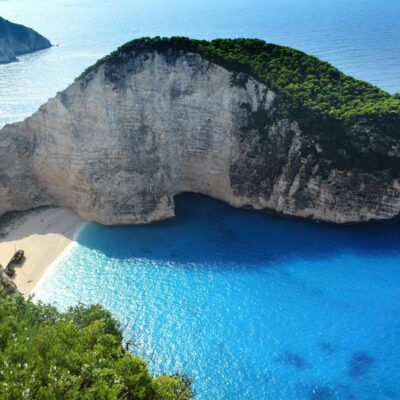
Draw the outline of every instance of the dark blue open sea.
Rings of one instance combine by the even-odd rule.
[[[400,399],[400,223],[396,222],[347,227],[332,226],[233,209],[214,200],[194,195],[186,195],[177,199],[177,219],[142,227],[105,227],[92,223],[81,233],[78,244],[37,289],[35,298],[56,304],[62,309],[79,302],[104,304],[121,322],[125,339],[133,352],[147,359],[153,374],[185,371],[193,378],[198,400],[367,400]],[[0,16],[34,27],[59,46],[20,58],[20,62],[0,66],[0,126],[27,117],[50,97],[70,83],[83,69],[121,44],[135,37],[181,35],[209,39],[217,37],[258,37],[271,42],[295,47],[329,61],[349,74],[373,83],[392,93],[400,91],[400,0],[174,0],[90,0],[0,0]]]

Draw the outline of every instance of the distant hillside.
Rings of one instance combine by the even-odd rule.
[[[51,47],[50,41],[32,29],[18,24],[13,23],[1,17],[0,18],[0,63],[7,63],[18,60],[16,56],[33,52]]]

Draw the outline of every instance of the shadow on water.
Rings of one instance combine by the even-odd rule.
[[[237,209],[203,195],[193,194],[184,194],[176,197],[176,218],[161,222],[142,226],[128,226],[106,227],[95,224],[90,225],[80,241],[86,247],[102,252],[108,257],[127,259],[136,257],[168,262],[200,264],[211,263],[225,264],[229,266],[229,262],[234,262],[236,266],[242,262],[247,268],[272,265],[283,260],[331,257],[348,252],[361,252],[366,255],[382,254],[382,250],[388,253],[400,251],[400,221],[395,221],[354,225],[336,225],[273,215],[249,210]]]

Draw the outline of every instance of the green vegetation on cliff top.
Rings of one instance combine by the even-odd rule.
[[[110,314],[99,306],[84,307],[78,306],[64,313],[58,312],[55,308],[26,301],[18,294],[6,294],[0,286],[0,398],[6,400],[36,399],[101,400],[125,399],[140,400],[189,400],[193,395],[189,380],[185,377],[174,375],[151,376],[144,361],[132,355],[123,347],[121,333],[117,323]]]
[[[89,68],[83,75],[105,62],[113,64],[120,61],[122,55],[135,51],[155,50],[165,51],[171,48],[179,50],[194,52],[215,63],[240,72],[246,72],[260,80],[273,90],[281,94],[287,106],[292,115],[298,116],[305,112],[309,115],[342,121],[352,122],[356,118],[363,116],[368,118],[376,116],[389,115],[396,118],[400,115],[400,100],[399,95],[392,95],[368,83],[349,77],[328,63],[294,49],[272,44],[256,39],[217,39],[212,41],[196,40],[183,37],[162,38],[161,37],[137,39],[127,43]]]

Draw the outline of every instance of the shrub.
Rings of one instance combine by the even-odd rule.
[[[35,304],[18,294],[8,295],[0,288],[0,399],[65,399],[106,400],[119,399],[152,400],[187,400],[192,398],[191,381],[185,377],[174,375],[151,376],[145,362],[129,353],[122,345],[122,336],[119,326],[110,313],[98,305],[87,307],[80,305],[71,309],[64,313],[60,313],[53,307],[41,304]]]

